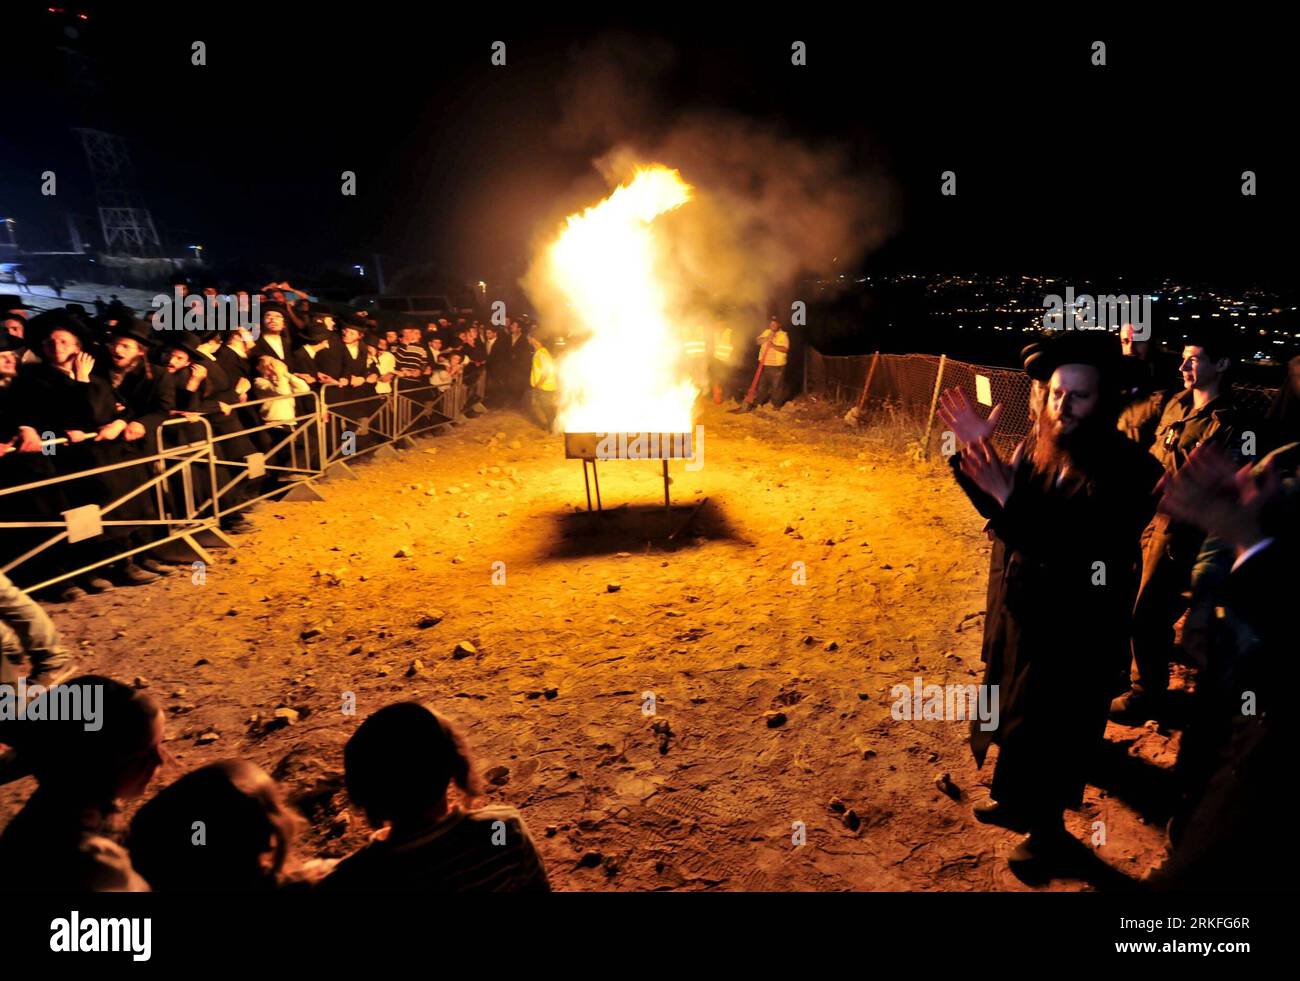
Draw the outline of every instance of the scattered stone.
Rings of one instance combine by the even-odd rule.
[[[812,635],[806,635],[803,639],[803,644],[810,646],[816,643],[816,638]]]
[[[842,814],[848,809],[846,805],[837,795],[828,802],[828,807],[834,812]]]
[[[606,587],[607,592],[611,593],[618,592],[621,588],[621,584],[617,582],[609,582]]]
[[[832,640],[824,645],[824,650],[828,652],[833,652],[838,650],[839,648],[838,642]]]
[[[552,700],[558,697],[558,689],[554,687],[544,689],[542,693],[547,700]]]
[[[870,699],[870,696],[868,692],[859,692],[858,695],[859,700],[866,701]]]
[[[788,721],[786,716],[783,712],[777,711],[768,711],[764,713],[767,728],[777,728],[783,726]]]
[[[509,778],[510,772],[508,767],[504,766],[496,766],[485,771],[484,778],[490,783],[496,786],[502,786],[509,782]]]
[[[843,822],[850,831],[857,832],[860,828],[862,824],[861,819],[854,809],[848,809],[843,816]]]
[[[199,667],[207,665],[211,663],[206,657],[200,657],[195,663],[195,667]]]
[[[940,754],[937,752],[931,752],[928,756],[928,762],[933,763],[938,762],[940,758]]]
[[[462,510],[457,512],[456,517],[461,519],[466,518],[470,516],[468,512]]]
[[[351,813],[346,809],[339,812],[332,820],[327,831],[327,837],[335,838],[344,836],[349,830],[351,825]]]
[[[961,800],[961,791],[953,782],[949,773],[943,773],[936,777],[934,783],[938,790],[954,800]]]
[[[405,673],[407,677],[412,677],[424,674],[424,666],[421,660],[417,659],[414,659]]]
[[[386,666],[382,665],[377,668],[376,672],[379,677],[388,677],[392,671]]]
[[[321,636],[323,632],[320,628],[315,627],[312,627],[301,630],[300,634],[300,639],[306,641]]]
[[[220,734],[213,730],[209,729],[199,734],[196,739],[196,743],[203,745],[212,743],[216,741],[220,738]]]
[[[452,655],[453,659],[461,659],[477,655],[477,650],[475,646],[468,641],[461,641],[454,647]]]
[[[594,868],[600,865],[603,860],[603,855],[598,851],[587,851],[581,858],[578,863],[578,867],[589,868]]]
[[[445,614],[442,610],[433,610],[425,613],[417,623],[418,629],[427,629],[438,624],[444,618]]]
[[[238,616],[238,610],[232,607],[226,611],[226,617],[234,617]]]
[[[450,561],[454,564],[463,564],[465,560],[462,556],[456,554]]]
[[[142,676],[136,676],[132,683],[132,687],[138,690],[149,687],[149,683],[147,679]]]
[[[413,548],[409,546],[403,546],[394,553],[394,558],[410,558],[413,554]]]
[[[551,824],[546,826],[544,833],[546,838],[554,837],[558,832],[557,825]]]

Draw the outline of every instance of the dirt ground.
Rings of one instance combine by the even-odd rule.
[[[581,463],[563,457],[562,437],[546,435],[514,412],[493,412],[391,458],[357,465],[357,479],[324,482],[326,502],[266,504],[251,514],[259,529],[218,552],[201,585],[185,570],[152,585],[114,591],[50,610],[86,668],[144,685],[167,709],[170,763],[156,784],[227,756],[251,759],[278,777],[311,823],[297,857],[342,857],[369,833],[342,789],[342,746],[361,717],[395,699],[426,698],[463,726],[480,768],[494,778],[487,799],[520,807],[544,857],[554,888],[565,890],[1020,890],[1004,861],[1018,836],[974,822],[969,806],[984,796],[992,765],[977,772],[965,743],[966,723],[892,720],[890,686],[977,682],[988,547],[979,518],[940,466],[916,462],[871,430],[850,431],[829,407],[803,402],[744,417],[705,407],[705,466],[693,474],[671,463],[675,503],[705,502],[671,543],[666,540],[690,512],[662,513],[662,477],[656,461],[606,462],[599,473],[607,516],[586,515]],[[1067,820],[1075,835],[1090,841],[1104,822],[1100,859],[1129,875],[1142,875],[1161,858],[1163,831],[1140,797],[1168,767],[1175,744],[1163,733],[1111,726],[1111,754],[1132,795],[1089,787],[1084,809]],[[0,824],[10,818],[33,785],[27,780],[0,789]],[[291,725],[266,724],[281,707],[299,713]],[[961,793],[956,801],[935,786],[945,772]],[[356,716],[343,714],[344,692],[356,693]],[[806,844],[794,845],[795,821],[804,823]],[[1088,888],[1076,880],[1054,882],[1053,889]],[[653,693],[656,713],[644,715],[645,693]],[[477,653],[455,656],[463,640]]]

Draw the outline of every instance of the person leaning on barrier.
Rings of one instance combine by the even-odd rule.
[[[364,327],[355,321],[347,321],[340,325],[338,333],[329,340],[327,345],[317,358],[323,372],[334,379],[337,387],[326,389],[326,402],[353,401],[366,398],[374,394],[374,384],[378,379],[378,375],[368,368],[366,347],[363,341]],[[353,407],[358,415],[365,406]]]
[[[0,441],[10,441],[17,451],[8,455],[10,479],[19,484],[44,480],[121,462],[115,443],[126,429],[125,421],[115,418],[115,399],[109,382],[94,372],[95,358],[83,349],[90,339],[86,324],[63,311],[52,311],[35,316],[27,325],[27,340],[40,348],[45,360],[21,366],[3,402],[4,419],[0,419]],[[120,469],[60,482],[28,494],[0,498],[0,510],[15,521],[62,521],[62,512],[81,506],[117,500],[130,490]],[[92,564],[103,557],[104,539],[99,536],[38,557],[27,566],[36,574],[50,575]],[[80,576],[76,589],[100,592],[113,588],[114,583],[95,570]],[[32,544],[47,539],[49,531],[38,529],[29,533],[13,532],[6,535],[6,547]],[[67,440],[60,444],[45,441],[45,433]]]
[[[397,375],[397,364],[395,356],[389,348],[387,336],[380,337],[372,333],[366,340],[368,358],[367,365],[368,374],[376,374],[375,393],[381,395],[391,394]],[[388,334],[396,334],[391,330]]]
[[[300,344],[292,352],[287,362],[290,371],[304,381],[314,390],[325,384],[332,384],[337,380],[326,370],[333,367],[329,362],[328,357],[323,356],[335,334],[324,327],[320,321],[313,319],[300,334]],[[256,364],[260,364],[262,357],[271,356],[264,353],[258,357]]]
[[[127,315],[115,320],[109,330],[109,357],[96,364],[95,372],[105,378],[112,388],[115,400],[115,420],[124,422],[125,426],[116,444],[121,459],[147,457],[157,452],[157,428],[169,417],[175,405],[174,380],[165,369],[151,363],[148,357],[156,336],[148,323]],[[124,560],[113,568],[117,580],[134,585],[143,584],[170,573],[171,569],[148,556]],[[159,518],[152,494],[139,494],[114,511],[117,518],[147,521]],[[131,547],[148,544],[158,533],[145,526],[118,535]],[[153,477],[152,467],[143,465],[121,472],[126,483],[136,487]]]
[[[283,362],[264,354],[257,363],[257,376],[254,380],[254,399],[262,402],[260,409],[262,421],[281,430],[292,426],[296,416],[295,397],[308,395],[311,390],[307,382],[297,375],[290,372]],[[285,396],[278,399],[272,396]]]

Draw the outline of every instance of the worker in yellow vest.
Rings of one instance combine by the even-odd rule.
[[[787,332],[782,329],[777,318],[773,315],[767,328],[756,339],[759,349],[757,370],[745,399],[744,411],[753,411],[756,407],[771,401],[773,408],[780,409],[783,402],[783,378],[788,358],[790,344]]]
[[[692,381],[698,390],[705,390],[708,384],[707,375],[706,344],[705,332],[703,326],[688,327],[683,343],[683,352],[686,362],[687,370]]]
[[[712,385],[713,402],[720,405],[725,398],[731,398],[735,375],[734,346],[731,328],[717,323],[712,332],[713,349],[712,356],[709,360],[709,379]]]
[[[558,408],[558,381],[555,363],[550,353],[536,334],[528,334],[528,342],[533,349],[530,373],[531,397],[534,414],[540,418],[545,428],[549,431],[553,430]]]

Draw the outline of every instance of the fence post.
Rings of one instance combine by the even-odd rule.
[[[929,460],[929,450],[931,429],[946,363],[946,355],[941,354],[925,430],[922,440],[922,458]]]
[[[860,413],[867,399],[878,361],[879,355],[879,350],[873,353],[865,384],[858,400],[857,407],[858,412]]]

